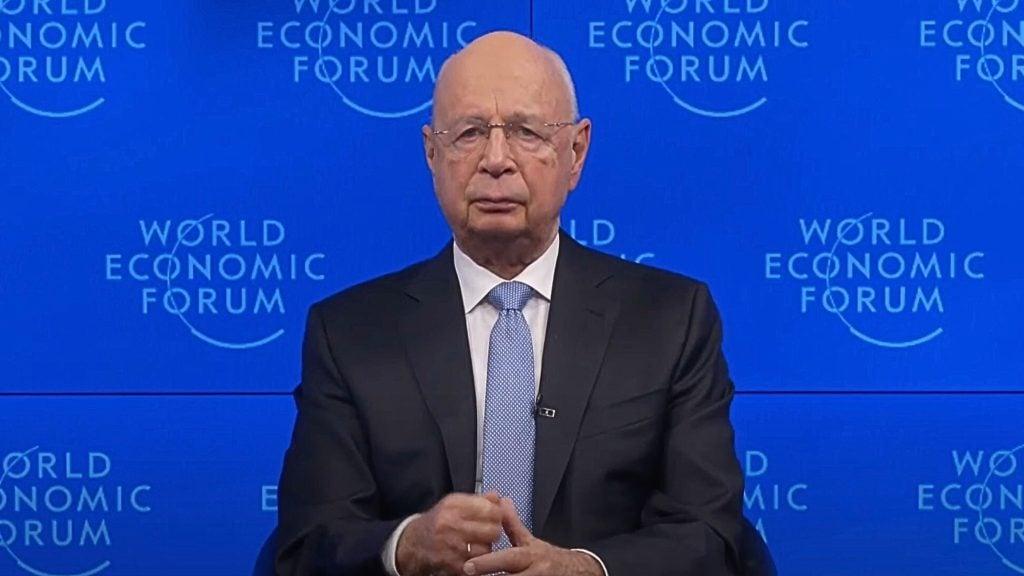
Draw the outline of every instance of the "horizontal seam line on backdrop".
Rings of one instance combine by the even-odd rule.
[[[1024,390],[1014,390],[1009,390],[736,390],[736,396],[798,396],[803,395],[832,396],[917,396],[926,395],[939,396],[1024,395]],[[0,391],[0,397],[172,397],[203,396],[246,397],[284,397],[293,395],[290,391],[151,391],[118,391],[100,392],[66,391],[44,392],[12,391]]]

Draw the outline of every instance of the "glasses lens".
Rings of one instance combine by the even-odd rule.
[[[506,141],[512,152],[529,153],[535,153],[542,149],[550,141],[553,131],[562,126],[562,123],[550,125],[514,122],[500,124],[470,123],[460,123],[446,132],[444,136],[451,147],[456,151],[463,154],[478,153],[483,150],[496,128],[502,130]]]

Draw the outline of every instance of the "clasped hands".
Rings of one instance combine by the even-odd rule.
[[[428,511],[408,524],[399,539],[396,556],[396,566],[401,576],[478,576],[501,573],[523,576],[604,576],[598,561],[587,554],[555,546],[533,536],[523,525],[511,500],[501,497],[493,491],[483,495],[449,494]],[[492,552],[492,543],[498,540],[503,528],[513,547]]]

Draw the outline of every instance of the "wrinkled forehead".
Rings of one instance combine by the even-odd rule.
[[[568,96],[558,79],[554,65],[539,56],[533,58],[509,59],[487,63],[478,61],[457,62],[453,61],[438,84],[434,106],[434,121],[439,124],[450,123],[469,118],[488,120],[500,119],[506,121],[537,119],[544,121],[556,121],[569,114]]]

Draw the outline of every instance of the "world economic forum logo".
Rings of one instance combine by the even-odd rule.
[[[1024,111],[1024,2],[1020,0],[945,0],[933,4],[945,13],[942,18],[930,17],[919,21],[918,42],[922,49],[939,50],[949,55],[951,77],[958,83],[980,83],[991,87],[1003,101],[1020,111]]]
[[[34,576],[94,576],[107,570],[112,565],[107,555],[130,517],[150,513],[150,485],[119,482],[112,457],[103,451],[63,452],[42,450],[37,446],[23,451],[6,453],[0,465],[0,567],[6,564]]]
[[[432,0],[393,0],[386,2],[355,0],[279,0],[291,13],[286,16],[257,22],[256,37],[258,50],[288,53],[287,76],[294,84],[311,84],[327,87],[347,106],[356,112],[378,118],[401,118],[426,111],[431,106],[433,86],[444,59],[483,33],[477,19],[465,14],[477,12],[486,18],[486,4]]]
[[[612,219],[600,218],[585,220],[571,217],[563,220],[562,224],[571,237],[582,245],[592,247],[623,259],[638,263],[655,264],[656,253],[650,251],[642,250],[624,251],[616,240],[619,236],[620,227]]]
[[[942,512],[950,513],[952,542],[956,546],[983,546],[990,550],[1008,570],[1024,575],[1024,482],[1024,445],[1008,450],[955,450],[951,452],[954,477],[945,481],[920,483],[917,487],[917,508],[921,513],[933,515]]]
[[[115,78],[127,78],[127,73],[118,69],[128,61],[127,52],[140,51],[146,48],[146,22],[130,18],[125,19],[109,11],[107,0],[70,0],[54,1],[28,0],[0,0],[0,92],[15,106],[25,112],[46,118],[68,118],[83,115],[96,109],[106,102],[106,94]],[[124,0],[118,0],[118,6],[131,8],[134,3]],[[118,58],[116,66],[109,65],[116,54]]]
[[[251,349],[270,344],[285,333],[281,325],[286,314],[289,289],[300,283],[324,281],[322,265],[326,254],[318,251],[299,252],[289,248],[285,224],[277,219],[250,220],[246,219],[230,220],[208,214],[199,218],[182,220],[138,220],[141,250],[109,253],[105,257],[105,279],[114,282],[134,282],[140,286],[136,305],[142,315],[165,314],[177,318],[194,337],[212,346],[229,349]]]
[[[615,0],[619,10],[611,14],[612,19],[592,20],[588,22],[587,37],[589,50],[618,52],[623,58],[617,67],[626,85],[645,82],[659,86],[676,105],[692,113],[711,118],[735,117],[755,111],[767,103],[769,82],[773,62],[809,47],[809,21],[801,18],[779,18],[775,0]]]
[[[955,247],[950,246],[946,223],[936,218],[890,218],[868,213],[859,217],[842,219],[820,218],[802,218],[798,220],[799,249],[765,252],[764,273],[766,280],[792,285],[796,290],[795,305],[802,315],[825,314],[841,322],[852,335],[866,343],[887,348],[910,348],[932,341],[944,332],[943,319],[947,307],[953,304],[944,296],[954,283],[976,282],[985,278],[983,267],[984,253],[957,239]]]
[[[769,520],[807,512],[809,508],[808,499],[809,483],[801,481],[794,481],[784,472],[779,472],[777,465],[769,469],[769,457],[766,452],[759,450],[748,450],[743,453],[743,467],[745,476],[744,495],[744,507],[745,513],[766,542],[769,542]]]

